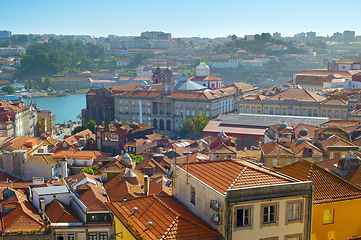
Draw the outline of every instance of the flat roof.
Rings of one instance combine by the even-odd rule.
[[[64,185],[61,186],[45,187],[36,188],[32,189],[39,195],[51,195],[56,194],[69,193],[69,192],[68,188]]]
[[[316,117],[302,116],[282,115],[278,115],[256,114],[241,113],[239,114],[220,114],[217,118],[217,120],[222,122],[222,124],[234,125],[253,126],[267,127],[271,125],[278,124],[282,123],[283,121],[290,125],[301,123],[319,126],[330,119],[326,117]]]
[[[234,125],[225,123],[222,122],[224,121],[211,121],[213,120],[209,121],[205,128],[204,127],[203,132],[216,132],[218,133],[222,131],[228,135],[239,134],[255,135],[259,135],[263,136],[266,128],[269,127],[259,126],[250,126],[240,125],[243,123],[239,122],[238,121],[238,125]]]

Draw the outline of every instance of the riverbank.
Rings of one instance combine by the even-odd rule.
[[[55,91],[49,92],[41,91],[37,92],[27,93],[20,95],[24,98],[34,98],[53,97],[62,97],[67,96],[70,94],[85,94],[90,90],[88,89],[79,89],[81,90],[63,91]]]

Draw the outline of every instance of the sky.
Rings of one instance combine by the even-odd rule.
[[[361,6],[361,1],[354,1],[342,5],[342,1],[306,0],[301,1],[277,0],[270,1],[262,0],[195,0],[170,1],[160,0],[71,0],[18,0],[14,1],[0,0],[1,11],[0,18],[0,30],[10,30],[14,34],[39,34],[76,35],[88,35],[96,37],[106,37],[110,34],[121,36],[139,36],[142,31],[157,31],[170,32],[173,37],[222,37],[235,34],[240,37],[249,34],[280,32],[283,37],[292,36],[296,33],[314,31],[319,36],[331,36],[335,32],[342,32],[346,30],[356,31],[356,35],[361,35],[361,27],[359,10]]]

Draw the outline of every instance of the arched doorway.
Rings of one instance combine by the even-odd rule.
[[[166,129],[167,131],[171,131],[171,121],[169,120],[167,120],[166,125]]]
[[[162,118],[160,121],[160,130],[164,130],[164,121]]]
[[[153,122],[153,126],[156,130],[157,128],[157,119],[154,119]]]

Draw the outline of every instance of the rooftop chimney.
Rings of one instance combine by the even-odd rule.
[[[144,175],[144,193],[145,195],[149,195],[149,179],[148,175]]]
[[[127,199],[123,199],[123,205],[127,203]]]

